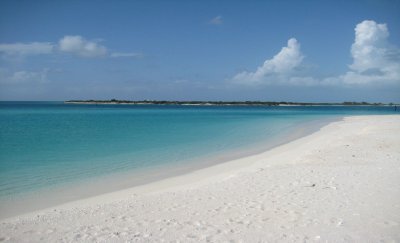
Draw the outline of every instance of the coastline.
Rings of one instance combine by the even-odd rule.
[[[46,241],[63,240],[70,241],[93,240],[99,241],[106,240],[122,241],[129,240],[176,240],[189,241],[208,240],[213,241],[236,240],[254,241],[261,240],[279,241],[326,240],[338,241],[389,240],[400,240],[400,197],[399,182],[400,141],[397,135],[400,131],[400,115],[384,115],[380,116],[361,116],[345,117],[343,121],[332,122],[316,132],[281,145],[267,151],[143,185],[76,201],[15,217],[1,220],[0,233],[5,240],[20,241],[40,241],[41,237]]]
[[[248,100],[244,101],[232,100],[228,101],[216,100],[154,100],[125,100],[111,99],[107,100],[95,99],[88,99],[84,100],[80,99],[73,100],[65,100],[63,104],[93,104],[97,105],[106,104],[112,104],[114,105],[119,104],[126,105],[128,104],[135,105],[182,105],[219,106],[262,106],[330,106],[334,105],[347,106],[395,106],[399,104],[387,103],[371,103],[363,101],[359,102],[353,101],[345,101],[340,103],[336,102],[302,102],[284,101]]]
[[[75,201],[80,201],[126,189],[144,186],[168,179],[181,176],[221,164],[242,159],[260,154],[295,140],[309,135],[316,132],[323,127],[333,122],[343,120],[343,116],[335,116],[331,117],[326,117],[308,121],[304,121],[287,129],[271,139],[259,141],[239,148],[234,150],[230,149],[223,153],[211,154],[187,161],[180,161],[173,163],[169,163],[148,168],[142,168],[138,170],[130,170],[122,172],[116,172],[106,175],[100,176],[40,189],[30,192],[13,196],[8,199],[2,199],[0,202],[0,219],[10,218],[50,208],[55,208],[61,205],[72,203]]]
[[[390,107],[395,106],[400,104],[369,103],[365,102],[354,102],[332,103],[311,103],[289,102],[262,101],[146,101],[148,100],[140,101],[135,101],[103,100],[99,101],[91,100],[72,100],[70,101],[63,101],[64,104],[79,105],[144,105],[148,105],[171,106],[169,105],[178,106],[251,106],[290,106],[324,106],[328,107],[337,106],[358,106],[362,107],[375,106],[385,106]]]

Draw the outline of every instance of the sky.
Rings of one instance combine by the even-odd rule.
[[[400,0],[374,0],[332,1],[324,0],[206,1],[161,0],[113,1],[60,1],[56,0],[16,1],[1,0],[0,5],[0,100],[30,100],[34,101],[84,99],[169,100],[249,100],[315,102],[341,102],[346,101],[393,102],[400,103]]]

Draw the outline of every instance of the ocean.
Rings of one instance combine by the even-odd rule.
[[[66,104],[62,102],[0,102],[0,201],[30,194],[36,194],[47,190],[54,191],[72,185],[79,186],[112,177],[125,176],[125,181],[118,186],[126,187],[167,176],[171,173],[179,173],[179,168],[195,168],[209,165],[264,150],[313,131],[332,120],[336,120],[348,115],[395,114],[394,108],[389,106],[281,106],[277,107],[259,106],[177,106],[139,105],[100,105]],[[71,197],[63,198],[67,201],[75,198]]]

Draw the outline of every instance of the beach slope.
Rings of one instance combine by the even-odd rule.
[[[359,242],[400,241],[400,116],[362,116],[346,117],[343,121],[333,122],[315,133],[259,154],[217,165],[180,176],[133,188],[78,201],[0,221],[0,240],[16,242],[97,241],[134,241],[157,242],[166,241],[197,242],[202,241],[219,242],[223,241],[248,242],[268,241],[273,242],[301,242],[306,241]]]

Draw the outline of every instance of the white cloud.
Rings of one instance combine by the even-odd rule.
[[[209,21],[209,24],[215,25],[219,25],[223,24],[223,21],[222,16],[217,16],[213,18]]]
[[[59,50],[63,52],[71,53],[82,57],[96,57],[105,56],[107,53],[107,48],[93,41],[89,41],[80,36],[64,36],[59,42]]]
[[[345,74],[340,77],[343,83],[348,84],[358,84],[381,83],[394,83],[400,81],[400,50],[388,43],[389,32],[386,24],[379,24],[371,20],[366,20],[356,25],[355,31],[355,40],[351,48],[351,54],[353,58],[353,63],[349,66],[350,70]]]
[[[0,44],[0,55],[7,60],[14,60],[15,58],[19,58],[30,55],[70,53],[80,57],[90,58],[95,57],[129,58],[138,58],[144,55],[140,53],[128,52],[114,52],[108,55],[108,50],[104,45],[99,44],[99,40],[90,41],[86,39],[81,36],[63,36],[56,45],[50,42],[42,42],[22,43]]]
[[[384,58],[386,50],[385,46],[387,45],[386,40],[389,34],[386,24],[377,24],[376,22],[367,20],[358,24],[355,29],[355,40],[352,45],[351,52],[353,59],[353,63],[350,68],[357,71],[362,72],[371,68],[379,68]]]
[[[242,72],[236,75],[233,79],[233,81],[238,83],[257,84],[261,84],[279,82],[287,82],[291,83],[297,79],[290,80],[290,77],[300,65],[304,57],[300,50],[300,45],[294,37],[288,40],[287,46],[282,48],[280,52],[271,59],[266,60],[262,66],[258,67],[255,72]],[[293,77],[296,78],[300,81],[300,77]],[[307,83],[310,81],[308,79]]]
[[[46,42],[33,42],[31,43],[20,43],[4,44],[0,44],[0,52],[9,55],[32,55],[45,54],[49,54],[53,52],[54,46],[52,43]]]
[[[288,41],[287,47],[283,47],[281,51],[271,59],[267,60],[254,72],[243,72],[234,76],[233,82],[250,85],[271,84],[304,85],[354,85],[377,84],[387,84],[400,83],[400,49],[392,45],[388,42],[389,32],[386,24],[379,24],[371,20],[366,20],[356,25],[355,31],[355,40],[351,47],[351,55],[353,59],[353,63],[349,66],[349,70],[344,74],[321,79],[316,77],[300,75],[297,71],[301,64],[304,57],[301,52],[299,43],[293,38]]]
[[[129,58],[130,57],[135,58],[142,57],[142,54],[138,53],[131,53],[127,52],[129,53],[117,52],[112,53],[110,56],[116,58],[121,57],[125,57]]]

